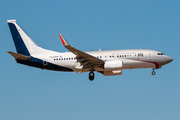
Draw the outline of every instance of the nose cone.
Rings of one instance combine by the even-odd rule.
[[[166,60],[168,64],[169,63],[174,60],[172,59],[174,58],[172,58],[168,56],[167,56]]]

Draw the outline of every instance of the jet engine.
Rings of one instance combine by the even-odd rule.
[[[120,70],[122,70],[123,64],[123,62],[118,60],[113,60],[115,61],[106,61],[104,64],[104,70],[107,71]]]

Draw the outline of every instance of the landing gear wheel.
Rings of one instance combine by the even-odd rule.
[[[90,72],[89,75],[89,80],[92,81],[94,80],[94,72]]]
[[[154,71],[152,71],[152,75],[155,75],[157,73]]]

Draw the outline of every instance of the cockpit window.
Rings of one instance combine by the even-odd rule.
[[[166,55],[163,53],[157,53],[157,55]]]

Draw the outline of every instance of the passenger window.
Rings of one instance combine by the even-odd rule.
[[[119,55],[116,56],[119,57]]]
[[[124,55],[121,56],[124,57]]]
[[[143,53],[138,53],[138,57],[143,57]]]

